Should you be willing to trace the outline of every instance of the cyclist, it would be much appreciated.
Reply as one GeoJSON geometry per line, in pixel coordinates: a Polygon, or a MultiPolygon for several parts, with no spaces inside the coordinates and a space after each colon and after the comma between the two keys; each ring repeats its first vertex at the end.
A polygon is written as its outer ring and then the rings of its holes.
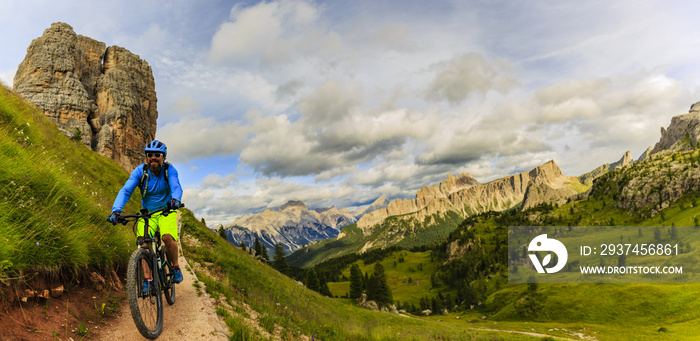
{"type": "MultiPolygon", "coordinates": [[[[108,220],[115,225],[119,222],[118,218],[123,208],[132,196],[134,190],[139,187],[142,193],[142,206],[151,212],[162,208],[175,209],[183,206],[180,201],[183,193],[176,168],[166,162],[167,148],[163,142],[155,140],[147,144],[145,148],[146,158],[146,163],[138,166],[132,172],[129,178],[118,194],[113,205],[112,212],[108,220]]],[[[172,261],[174,273],[173,279],[175,283],[180,283],[183,279],[178,260],[178,245],[177,214],[164,215],[157,213],[150,218],[149,225],[150,230],[155,231],[156,227],[160,228],[168,259],[172,261]]],[[[138,222],[137,234],[139,242],[143,240],[144,222],[141,218],[138,222]]],[[[143,292],[148,292],[152,285],[151,273],[145,273],[147,280],[144,284],[143,292]]]]}

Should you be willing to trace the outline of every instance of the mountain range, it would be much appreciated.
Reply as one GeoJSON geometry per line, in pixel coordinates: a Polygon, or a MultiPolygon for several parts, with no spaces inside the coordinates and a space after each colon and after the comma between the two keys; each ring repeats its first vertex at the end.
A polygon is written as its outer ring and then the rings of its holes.
{"type": "Polygon", "coordinates": [[[318,209],[310,209],[301,201],[289,201],[277,209],[267,209],[259,214],[249,215],[244,215],[236,219],[232,224],[224,226],[228,240],[237,246],[243,243],[248,246],[252,246],[256,237],[271,252],[275,247],[277,243],[281,243],[286,253],[291,253],[303,246],[317,241],[336,237],[343,227],[354,223],[366,213],[386,207],[389,203],[386,198],[380,197],[367,207],[353,212],[346,208],[339,209],[335,207],[318,209]]]}
{"type": "Polygon", "coordinates": [[[361,247],[353,247],[353,252],[362,252],[375,247],[382,247],[402,242],[406,245],[429,242],[443,237],[459,223],[460,219],[487,211],[500,211],[516,207],[529,208],[542,203],[563,203],[570,197],[588,189],[577,178],[564,175],[553,160],[531,170],[482,184],[469,174],[451,175],[437,185],[426,186],[417,191],[416,198],[388,200],[382,196],[366,208],[353,212],[345,208],[341,209],[336,208],[309,210],[302,201],[290,201],[277,209],[268,209],[258,214],[240,216],[231,225],[224,226],[228,240],[236,245],[244,244],[251,247],[256,237],[271,252],[277,243],[282,243],[285,253],[292,253],[306,245],[319,241],[345,238],[352,229],[360,229],[362,238],[351,238],[354,244],[364,241],[361,247]],[[345,228],[352,224],[351,229],[345,228]]]}
{"type": "MultiPolygon", "coordinates": [[[[661,138],[654,148],[650,147],[635,161],[628,150],[619,161],[602,165],[585,174],[578,177],[564,175],[553,159],[531,170],[512,175],[483,184],[468,173],[451,175],[437,185],[426,186],[417,191],[415,198],[388,200],[382,197],[363,210],[354,212],[337,208],[309,210],[303,202],[291,201],[276,210],[268,209],[261,213],[236,219],[226,230],[228,240],[237,245],[242,242],[249,246],[258,238],[271,251],[277,243],[282,243],[285,253],[293,253],[289,259],[290,264],[305,266],[316,264],[325,258],[394,245],[409,247],[428,244],[438,241],[455,229],[461,220],[470,216],[490,211],[502,211],[511,209],[526,210],[542,204],[560,205],[586,194],[590,189],[595,179],[617,170],[652,159],[655,154],[677,149],[691,149],[697,147],[700,128],[700,103],[695,103],[687,114],[674,117],[668,128],[661,128],[661,138]]],[[[622,206],[636,206],[641,197],[625,192],[620,195],[628,198],[622,206]]],[[[639,189],[647,194],[645,203],[650,200],[650,190],[639,189]]]]}

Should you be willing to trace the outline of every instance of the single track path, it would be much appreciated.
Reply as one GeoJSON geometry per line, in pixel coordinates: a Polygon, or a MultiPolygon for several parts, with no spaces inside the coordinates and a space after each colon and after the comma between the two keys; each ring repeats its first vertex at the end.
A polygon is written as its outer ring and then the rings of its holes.
{"type": "MultiPolygon", "coordinates": [[[[184,278],[183,282],[176,285],[176,303],[170,307],[163,297],[164,315],[163,331],[158,340],[206,340],[221,341],[228,340],[226,326],[218,317],[208,295],[203,291],[201,297],[193,285],[196,279],[195,275],[186,270],[188,266],[187,261],[181,253],[179,259],[184,278]]],[[[137,341],[146,340],[138,331],[133,321],[127,299],[121,305],[120,311],[114,319],[97,332],[100,340],[131,341],[137,341]]],[[[179,212],[178,213],[178,227],[180,227],[179,212]]]]}

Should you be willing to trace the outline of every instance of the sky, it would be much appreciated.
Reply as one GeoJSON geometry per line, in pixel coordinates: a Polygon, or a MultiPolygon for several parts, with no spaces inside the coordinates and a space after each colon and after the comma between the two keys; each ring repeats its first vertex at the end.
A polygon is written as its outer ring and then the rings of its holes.
{"type": "Polygon", "coordinates": [[[660,128],[668,126],[673,116],[687,113],[692,104],[699,101],[700,66],[696,51],[700,51],[700,2],[690,1],[598,1],[369,1],[232,1],[196,0],[108,1],[0,0],[1,43],[0,80],[9,86],[30,42],[56,21],[69,23],[76,33],[132,51],[151,65],[155,80],[159,114],[156,138],[168,144],[168,160],[177,168],[184,191],[183,202],[210,225],[232,223],[238,216],[278,207],[290,200],[303,200],[310,208],[335,207],[362,207],[382,196],[392,199],[412,198],[422,186],[436,185],[450,174],[469,173],[482,183],[531,169],[553,159],[566,175],[579,176],[605,163],[616,162],[628,149],[636,158],[660,139],[660,128]]]}

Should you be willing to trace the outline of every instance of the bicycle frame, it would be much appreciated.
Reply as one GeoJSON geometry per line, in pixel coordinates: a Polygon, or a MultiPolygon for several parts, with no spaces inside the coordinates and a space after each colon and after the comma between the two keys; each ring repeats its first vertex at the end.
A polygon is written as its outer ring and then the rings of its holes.
{"type": "Polygon", "coordinates": [[[154,232],[153,237],[151,237],[149,220],[151,216],[157,213],[162,212],[163,215],[174,213],[167,209],[161,209],[150,212],[145,208],[140,210],[140,214],[123,216],[124,224],[127,222],[127,219],[132,218],[136,220],[140,219],[144,219],[144,227],[142,241],[141,238],[137,238],[137,245],[141,248],[146,249],[151,257],[151,269],[153,269],[151,274],[153,281],[158,280],[161,288],[161,290],[174,284],[172,283],[166,283],[167,281],[166,275],[164,267],[166,259],[165,258],[161,259],[161,254],[165,254],[165,246],[162,242],[159,227],[154,232]]]}
{"type": "Polygon", "coordinates": [[[121,216],[116,219],[124,225],[133,220],[144,219],[143,237],[137,238],[138,247],[134,250],[129,261],[129,268],[127,272],[127,283],[130,309],[137,328],[144,337],[151,339],[157,338],[162,331],[163,323],[163,316],[162,293],[165,293],[166,299],[170,305],[175,304],[175,287],[172,281],[172,266],[168,260],[164,245],[161,240],[160,227],[156,228],[152,236],[150,232],[150,218],[161,211],[163,216],[171,213],[168,207],[150,212],[143,208],[139,214],[121,216]],[[151,291],[141,289],[150,287],[144,283],[146,275],[146,268],[150,268],[152,282],[151,291]]]}

